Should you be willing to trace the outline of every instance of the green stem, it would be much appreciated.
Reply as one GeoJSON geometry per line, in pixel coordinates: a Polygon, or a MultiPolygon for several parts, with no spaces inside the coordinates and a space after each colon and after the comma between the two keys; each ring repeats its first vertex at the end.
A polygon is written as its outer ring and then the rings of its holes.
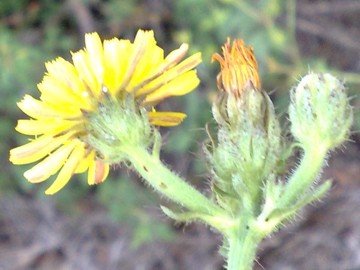
{"type": "Polygon", "coordinates": [[[227,256],[227,270],[252,270],[253,266],[256,256],[256,250],[258,245],[261,240],[258,233],[250,227],[246,226],[245,222],[241,229],[235,231],[230,235],[228,239],[229,243],[229,248],[227,256]]]}
{"type": "Polygon", "coordinates": [[[320,144],[316,147],[310,147],[304,148],[304,153],[300,164],[297,168],[294,173],[290,178],[288,182],[285,187],[283,194],[279,202],[279,208],[285,207],[289,207],[298,200],[298,198],[303,196],[305,192],[309,189],[316,179],[322,168],[328,149],[325,145],[320,144]]]}
{"type": "Polygon", "coordinates": [[[156,190],[171,200],[193,211],[211,215],[212,216],[216,216],[223,212],[222,210],[184,180],[175,174],[164,165],[156,155],[152,155],[146,150],[140,147],[136,148],[129,148],[127,152],[128,158],[135,170],[156,190]]]}

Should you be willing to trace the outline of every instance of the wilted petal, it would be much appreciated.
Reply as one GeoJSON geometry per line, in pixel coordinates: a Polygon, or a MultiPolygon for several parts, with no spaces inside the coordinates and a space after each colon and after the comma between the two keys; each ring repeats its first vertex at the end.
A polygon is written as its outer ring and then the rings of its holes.
{"type": "Polygon", "coordinates": [[[163,69],[167,69],[170,68],[178,63],[185,55],[188,50],[188,44],[182,44],[179,48],[173,51],[168,54],[164,61],[165,62],[164,65],[163,69]]]}
{"type": "Polygon", "coordinates": [[[89,168],[88,177],[88,183],[89,185],[98,184],[102,182],[107,178],[109,171],[109,164],[102,161],[96,160],[94,160],[91,164],[89,168]]]}
{"type": "Polygon", "coordinates": [[[216,60],[220,63],[221,71],[218,76],[217,81],[218,87],[220,91],[225,91],[239,97],[244,88],[250,83],[257,89],[261,89],[261,84],[259,75],[257,62],[254,53],[253,48],[245,45],[244,41],[240,39],[236,40],[231,44],[229,38],[223,47],[222,46],[223,55],[216,53],[212,56],[212,61],[216,60]]]}

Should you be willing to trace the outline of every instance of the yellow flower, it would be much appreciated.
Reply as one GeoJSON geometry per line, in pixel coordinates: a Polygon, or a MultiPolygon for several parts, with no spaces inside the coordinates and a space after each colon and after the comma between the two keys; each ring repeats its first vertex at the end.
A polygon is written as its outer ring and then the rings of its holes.
{"type": "Polygon", "coordinates": [[[244,41],[240,39],[234,41],[232,45],[230,43],[230,39],[228,38],[226,44],[222,47],[223,55],[216,53],[212,56],[212,61],[216,60],[220,63],[221,71],[218,76],[217,81],[218,86],[219,90],[229,93],[233,94],[237,97],[239,97],[244,89],[251,84],[256,88],[254,89],[260,89],[261,85],[258,70],[257,62],[252,47],[246,47],[244,41]]]}
{"type": "Polygon", "coordinates": [[[110,163],[86,142],[87,133],[88,113],[97,112],[105,94],[117,100],[124,100],[126,96],[133,96],[138,105],[147,109],[149,121],[154,125],[165,126],[173,126],[178,124],[185,118],[185,114],[177,112],[158,112],[153,108],[156,104],[167,97],[185,95],[194,89],[199,83],[196,72],[193,68],[201,62],[200,52],[181,61],[189,48],[185,43],[165,57],[162,49],[156,45],[153,32],[139,30],[133,43],[128,40],[113,39],[102,42],[97,33],[92,33],[85,36],[85,48],[72,54],[73,64],[61,58],[46,63],[47,72],[38,87],[41,94],[39,100],[27,95],[18,104],[19,108],[32,119],[19,120],[16,130],[22,134],[34,136],[33,140],[22,146],[10,150],[10,161],[15,164],[26,164],[39,161],[39,163],[24,173],[25,178],[34,183],[39,183],[58,173],[56,178],[50,187],[46,190],[46,194],[54,194],[66,185],[73,174],[88,171],[88,181],[90,185],[102,182],[107,178],[110,163]]]}

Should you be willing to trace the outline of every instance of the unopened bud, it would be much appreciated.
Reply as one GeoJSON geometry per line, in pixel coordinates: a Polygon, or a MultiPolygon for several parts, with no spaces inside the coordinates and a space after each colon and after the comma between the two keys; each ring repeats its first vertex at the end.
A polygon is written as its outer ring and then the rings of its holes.
{"type": "MultiPolygon", "coordinates": [[[[222,201],[232,200],[237,197],[239,202],[248,196],[253,203],[258,202],[261,191],[261,187],[266,178],[275,171],[280,158],[282,149],[281,140],[281,130],[271,101],[267,94],[263,91],[249,87],[244,89],[239,99],[233,95],[225,95],[222,102],[213,104],[213,112],[218,124],[218,134],[217,143],[211,151],[210,159],[216,180],[214,183],[215,191],[222,201]]],[[[244,204],[244,201],[237,205],[233,202],[229,204],[233,207],[238,207],[244,204]]]]}
{"type": "Polygon", "coordinates": [[[289,115],[291,123],[291,131],[295,138],[305,147],[309,147],[319,144],[326,148],[333,149],[345,141],[348,137],[353,118],[352,110],[346,93],[344,84],[336,78],[330,74],[317,74],[311,73],[302,78],[298,86],[291,91],[291,103],[289,109],[289,115]]]}
{"type": "Polygon", "coordinates": [[[218,76],[218,83],[219,93],[218,100],[213,105],[213,116],[218,125],[217,142],[212,141],[213,145],[206,150],[214,177],[213,190],[220,205],[232,212],[237,212],[244,207],[251,211],[259,208],[263,183],[277,168],[281,154],[281,130],[271,101],[266,92],[261,90],[261,85],[255,56],[251,47],[247,47],[242,40],[236,40],[231,44],[229,39],[223,47],[223,55],[215,54],[212,58],[220,63],[221,70],[218,76]]]}

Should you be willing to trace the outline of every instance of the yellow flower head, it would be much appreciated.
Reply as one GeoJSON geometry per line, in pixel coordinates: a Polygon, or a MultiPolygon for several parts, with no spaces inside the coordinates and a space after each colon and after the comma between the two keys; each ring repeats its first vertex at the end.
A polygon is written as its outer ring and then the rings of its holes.
{"type": "Polygon", "coordinates": [[[232,46],[228,37],[226,44],[222,48],[223,56],[217,53],[212,56],[212,61],[216,60],[220,63],[221,71],[217,78],[217,82],[219,90],[224,91],[237,97],[239,97],[244,89],[250,84],[256,89],[260,89],[261,85],[258,70],[257,62],[252,47],[246,47],[244,41],[240,39],[234,41],[232,46]]]}
{"type": "Polygon", "coordinates": [[[24,145],[10,150],[10,161],[15,164],[26,164],[38,161],[40,162],[24,173],[25,178],[34,183],[39,183],[58,173],[56,178],[45,194],[53,194],[60,190],[69,181],[73,174],[88,171],[88,184],[96,184],[102,182],[106,179],[109,171],[109,163],[91,146],[86,141],[87,132],[88,114],[99,110],[100,105],[105,96],[109,96],[116,100],[123,100],[127,97],[132,96],[138,105],[148,110],[148,118],[152,124],[162,126],[173,126],[178,124],[185,118],[186,114],[175,112],[156,112],[154,106],[167,97],[184,95],[192,91],[199,83],[194,67],[201,62],[200,52],[181,61],[189,48],[185,43],[165,57],[162,49],[156,45],[153,32],[139,30],[134,41],[114,39],[101,41],[97,32],[85,35],[85,48],[72,54],[73,64],[61,58],[46,63],[47,72],[38,87],[41,94],[39,100],[27,95],[18,104],[19,108],[31,119],[19,120],[16,130],[23,134],[35,137],[32,141],[24,145]]]}

